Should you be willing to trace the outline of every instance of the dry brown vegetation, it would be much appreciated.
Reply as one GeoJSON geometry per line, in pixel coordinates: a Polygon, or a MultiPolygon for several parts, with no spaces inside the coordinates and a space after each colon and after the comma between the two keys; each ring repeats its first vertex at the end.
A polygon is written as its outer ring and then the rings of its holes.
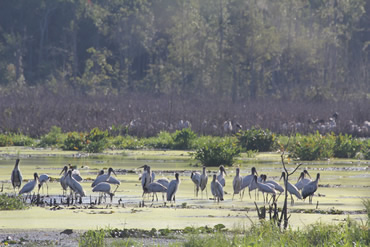
{"type": "Polygon", "coordinates": [[[339,116],[335,128],[323,130],[337,132],[350,133],[356,136],[368,136],[370,132],[357,132],[351,129],[351,125],[356,124],[362,126],[365,120],[370,120],[370,101],[366,99],[359,99],[351,101],[325,102],[290,102],[268,99],[261,99],[253,101],[241,101],[234,103],[230,101],[221,100],[215,96],[199,98],[181,95],[152,95],[135,93],[125,94],[100,94],[90,95],[77,93],[72,90],[61,89],[56,93],[45,88],[29,89],[0,93],[0,133],[10,132],[21,133],[34,137],[38,137],[48,132],[52,126],[61,127],[63,132],[74,131],[89,131],[95,127],[102,129],[112,129],[112,125],[116,127],[116,134],[127,134],[144,137],[155,135],[163,130],[172,132],[177,129],[179,120],[187,120],[191,122],[193,131],[199,134],[214,135],[224,135],[223,121],[229,120],[240,123],[245,130],[254,126],[269,129],[276,133],[288,133],[292,130],[303,133],[313,132],[317,129],[317,125],[308,124],[310,119],[321,119],[327,122],[334,112],[338,112],[339,116]]]}

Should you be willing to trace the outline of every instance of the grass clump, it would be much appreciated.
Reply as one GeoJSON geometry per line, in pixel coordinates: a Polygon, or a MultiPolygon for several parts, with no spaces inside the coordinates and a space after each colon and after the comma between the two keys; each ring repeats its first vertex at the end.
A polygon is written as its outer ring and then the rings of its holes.
{"type": "Polygon", "coordinates": [[[89,230],[80,236],[79,243],[79,247],[89,247],[94,246],[98,247],[102,246],[106,246],[105,241],[105,237],[106,233],[104,229],[100,229],[96,230],[89,230]]]}
{"type": "Polygon", "coordinates": [[[23,201],[21,197],[13,197],[6,194],[1,194],[0,197],[0,211],[3,210],[22,210],[28,208],[28,207],[23,201]]]}

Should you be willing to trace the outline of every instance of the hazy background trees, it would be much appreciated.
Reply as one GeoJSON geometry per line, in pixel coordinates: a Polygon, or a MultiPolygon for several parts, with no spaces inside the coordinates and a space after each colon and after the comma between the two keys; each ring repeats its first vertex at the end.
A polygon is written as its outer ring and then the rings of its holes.
{"type": "MultiPolygon", "coordinates": [[[[182,0],[31,0],[1,0],[0,5],[0,94],[5,95],[15,91],[33,88],[43,88],[55,93],[77,92],[83,95],[126,95],[134,93],[148,94],[152,97],[166,96],[169,112],[173,111],[171,103],[180,96],[200,100],[211,98],[227,102],[263,101],[273,99],[294,102],[331,102],[369,99],[370,85],[370,2],[365,0],[182,0]]],[[[233,118],[227,115],[218,118],[233,118]]],[[[218,114],[216,110],[209,111],[218,114]]]]}

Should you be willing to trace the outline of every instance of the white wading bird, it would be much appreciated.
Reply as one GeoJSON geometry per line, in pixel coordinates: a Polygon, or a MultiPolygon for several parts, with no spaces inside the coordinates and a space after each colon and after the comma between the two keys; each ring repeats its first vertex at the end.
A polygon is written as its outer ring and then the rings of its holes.
{"type": "Polygon", "coordinates": [[[304,186],[305,186],[312,181],[311,179],[311,177],[307,170],[304,170],[300,175],[296,184],[294,185],[296,186],[298,190],[302,190],[304,186]],[[310,177],[310,178],[307,178],[305,177],[306,175],[310,177]]]}
{"type": "Polygon", "coordinates": [[[19,194],[24,194],[31,193],[35,187],[38,181],[38,177],[39,178],[37,173],[34,173],[34,179],[25,184],[23,187],[19,192],[19,194]]]}
{"type": "Polygon", "coordinates": [[[241,188],[242,180],[242,176],[240,176],[240,168],[236,168],[236,174],[233,180],[233,191],[234,191],[232,199],[233,200],[235,194],[240,194],[240,199],[241,197],[241,188]]]}
{"type": "Polygon", "coordinates": [[[306,199],[304,198],[309,197],[309,203],[312,204],[312,198],[318,187],[318,182],[320,178],[320,173],[317,173],[316,180],[313,181],[309,183],[305,186],[303,187],[302,192],[303,199],[306,199]]]}
{"type": "Polygon", "coordinates": [[[221,184],[217,179],[217,177],[215,173],[213,176],[213,179],[211,183],[211,191],[215,201],[219,202],[220,200],[222,201],[224,200],[223,196],[224,196],[223,186],[221,184]]]}
{"type": "MultiPolygon", "coordinates": [[[[287,189],[291,196],[291,205],[294,205],[294,201],[293,196],[294,194],[298,199],[302,199],[302,197],[300,193],[296,187],[288,181],[287,182],[287,189]]],[[[280,181],[282,177],[283,178],[284,184],[285,186],[286,176],[285,172],[282,172],[282,174],[280,178],[280,181]]]]}
{"type": "Polygon", "coordinates": [[[226,183],[225,180],[224,174],[227,175],[226,172],[226,171],[223,165],[222,164],[219,168],[219,175],[217,177],[217,181],[224,187],[226,183]]]}
{"type": "Polygon", "coordinates": [[[194,194],[197,198],[198,196],[198,194],[200,186],[201,174],[198,172],[191,172],[191,180],[193,181],[194,185],[194,194]]]}
{"type": "Polygon", "coordinates": [[[11,176],[11,180],[14,191],[15,191],[17,187],[19,191],[20,188],[22,183],[22,176],[21,172],[19,168],[19,159],[16,159],[16,162],[13,170],[11,176]]]}
{"type": "Polygon", "coordinates": [[[203,170],[200,178],[200,187],[202,194],[202,199],[203,197],[203,191],[206,190],[206,195],[208,199],[207,185],[208,179],[208,175],[206,173],[206,168],[207,167],[203,166],[203,170]]]}
{"type": "Polygon", "coordinates": [[[167,201],[173,202],[176,203],[175,196],[179,186],[180,182],[179,178],[179,174],[177,173],[176,172],[175,177],[177,179],[171,180],[171,181],[167,189],[167,201]]]}
{"type": "Polygon", "coordinates": [[[47,174],[43,174],[39,176],[38,192],[38,194],[41,187],[43,188],[44,183],[45,184],[47,188],[47,196],[48,194],[48,182],[50,179],[50,178],[47,174]]]}

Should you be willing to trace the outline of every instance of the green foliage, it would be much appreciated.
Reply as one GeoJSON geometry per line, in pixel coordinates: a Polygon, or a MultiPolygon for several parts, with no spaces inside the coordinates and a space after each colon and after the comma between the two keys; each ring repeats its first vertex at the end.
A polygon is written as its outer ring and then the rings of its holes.
{"type": "Polygon", "coordinates": [[[61,128],[60,128],[56,126],[52,126],[52,127],[48,134],[45,135],[41,137],[40,143],[37,145],[41,147],[46,147],[55,146],[59,144],[63,143],[63,137],[62,133],[61,128]]]}
{"type": "Polygon", "coordinates": [[[148,138],[144,140],[144,145],[148,147],[159,149],[172,149],[170,148],[174,147],[174,141],[171,134],[168,132],[162,131],[155,137],[148,138]]]}
{"type": "Polygon", "coordinates": [[[13,197],[6,194],[1,194],[0,197],[0,210],[20,210],[28,208],[28,206],[23,202],[22,197],[13,197]]]}
{"type": "Polygon", "coordinates": [[[81,132],[82,133],[72,132],[68,132],[67,134],[67,138],[64,140],[62,148],[64,150],[69,150],[80,151],[84,148],[85,140],[85,134],[81,132]]]}
{"type": "Polygon", "coordinates": [[[262,152],[271,151],[275,143],[275,134],[274,134],[269,130],[257,129],[253,127],[249,130],[241,131],[237,133],[237,135],[238,143],[243,150],[256,150],[262,152]]]}
{"type": "Polygon", "coordinates": [[[112,147],[120,149],[131,149],[133,150],[145,148],[144,147],[143,139],[140,139],[136,137],[130,136],[126,135],[128,136],[119,136],[115,137],[112,141],[112,147]]]}
{"type": "Polygon", "coordinates": [[[80,236],[79,243],[79,247],[90,247],[92,246],[97,247],[101,247],[106,246],[104,241],[106,233],[104,233],[106,232],[102,229],[98,230],[89,230],[80,236]]]}
{"type": "Polygon", "coordinates": [[[101,152],[105,149],[108,142],[107,138],[108,136],[108,131],[101,131],[99,128],[95,128],[91,130],[91,132],[85,137],[86,139],[86,144],[84,148],[84,150],[90,153],[97,153],[101,152]]]}
{"type": "Polygon", "coordinates": [[[11,140],[10,136],[4,134],[0,134],[0,147],[11,146],[13,145],[12,138],[11,140]]]}
{"type": "Polygon", "coordinates": [[[10,137],[12,141],[14,146],[33,146],[35,142],[31,137],[21,134],[11,134],[10,137]]]}
{"type": "Polygon", "coordinates": [[[190,149],[192,146],[192,141],[198,136],[189,128],[185,128],[181,130],[177,130],[173,135],[174,148],[177,149],[183,150],[190,149]]]}
{"type": "Polygon", "coordinates": [[[333,134],[322,135],[317,132],[316,134],[311,134],[306,136],[302,136],[299,134],[296,135],[296,140],[294,144],[289,150],[291,152],[290,157],[301,160],[320,160],[327,159],[333,157],[334,153],[333,152],[333,148],[335,144],[335,135],[333,134]]]}
{"type": "Polygon", "coordinates": [[[205,235],[201,235],[196,232],[192,232],[188,239],[184,242],[184,246],[267,246],[350,246],[369,246],[370,240],[369,227],[361,225],[348,219],[347,222],[333,225],[322,224],[320,223],[313,224],[297,230],[289,229],[285,231],[281,231],[277,226],[270,222],[263,222],[260,224],[253,224],[251,228],[246,231],[242,234],[237,234],[233,235],[221,232],[210,233],[205,235]]]}
{"type": "Polygon", "coordinates": [[[334,150],[334,157],[341,158],[354,158],[357,153],[361,150],[361,143],[359,140],[355,139],[350,135],[345,134],[345,135],[339,134],[341,135],[336,136],[335,141],[334,150]]]}
{"type": "Polygon", "coordinates": [[[202,147],[197,149],[192,155],[194,159],[199,160],[203,165],[208,166],[231,165],[234,163],[235,158],[240,155],[240,149],[232,139],[225,139],[221,142],[215,141],[210,142],[202,147]]]}
{"type": "Polygon", "coordinates": [[[361,152],[366,160],[370,160],[370,139],[363,141],[362,145],[361,152]]]}

